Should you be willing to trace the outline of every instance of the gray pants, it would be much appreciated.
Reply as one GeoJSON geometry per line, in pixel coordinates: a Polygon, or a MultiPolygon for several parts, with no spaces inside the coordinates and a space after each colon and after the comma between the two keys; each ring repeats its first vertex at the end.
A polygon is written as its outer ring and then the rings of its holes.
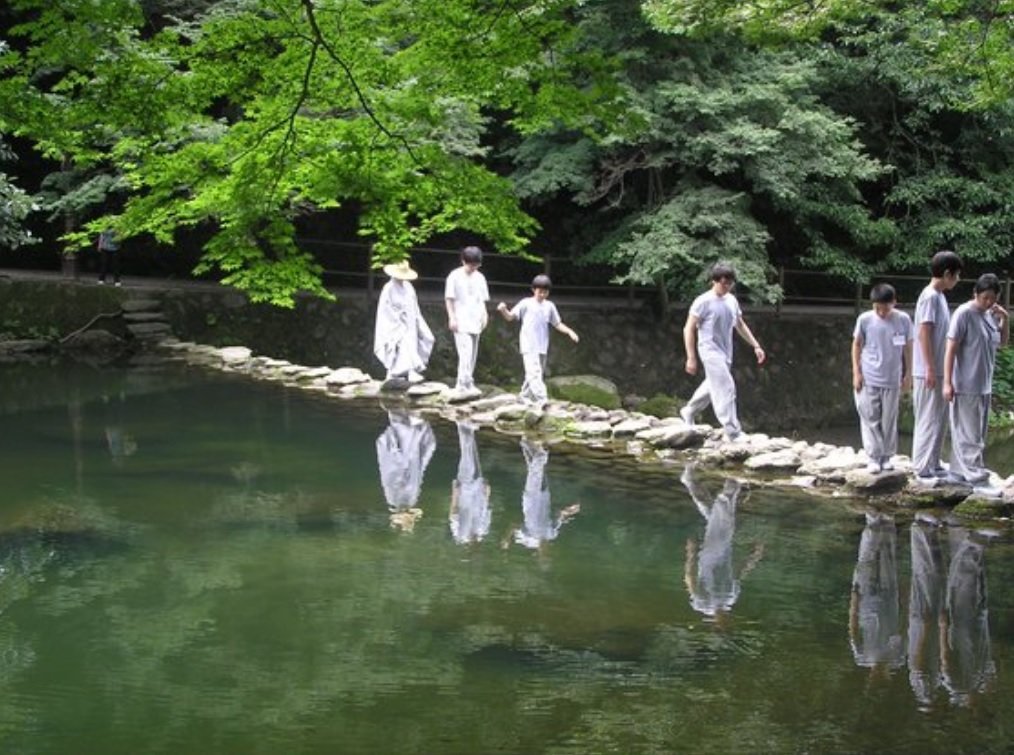
{"type": "Polygon", "coordinates": [[[989,478],[989,470],[985,467],[984,458],[985,441],[988,427],[988,417],[991,400],[991,395],[955,394],[951,403],[950,416],[951,449],[950,470],[953,474],[959,475],[969,482],[975,484],[986,482],[989,478]]]}
{"type": "Polygon", "coordinates": [[[736,400],[736,387],[731,373],[730,366],[724,355],[713,355],[703,352],[699,358],[704,367],[705,379],[698,387],[686,406],[691,416],[695,416],[705,409],[710,403],[727,436],[733,437],[741,433],[742,429],[738,419],[736,400]]]}
{"type": "Polygon", "coordinates": [[[522,353],[525,372],[525,379],[519,396],[524,400],[543,405],[548,399],[547,389],[543,378],[546,366],[547,354],[522,353]]]}
{"type": "Polygon", "coordinates": [[[915,377],[913,392],[914,424],[912,452],[912,466],[917,475],[931,476],[940,465],[943,441],[948,424],[947,412],[948,404],[943,397],[941,384],[938,380],[936,387],[931,389],[926,386],[924,378],[915,377]]]}
{"type": "Polygon", "coordinates": [[[474,380],[473,375],[477,359],[479,339],[479,334],[455,332],[454,339],[458,357],[456,388],[461,389],[469,389],[474,387],[474,380]]]}
{"type": "Polygon", "coordinates": [[[859,417],[863,447],[869,460],[873,462],[883,462],[890,459],[897,452],[898,436],[897,422],[900,396],[900,388],[888,388],[872,387],[864,384],[859,392],[855,392],[855,403],[859,417]]]}

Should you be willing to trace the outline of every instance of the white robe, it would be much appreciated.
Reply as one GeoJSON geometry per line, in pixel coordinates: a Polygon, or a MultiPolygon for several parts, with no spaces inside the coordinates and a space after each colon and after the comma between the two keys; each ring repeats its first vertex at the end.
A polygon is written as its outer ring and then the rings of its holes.
{"type": "Polygon", "coordinates": [[[381,292],[377,307],[374,342],[374,353],[387,370],[389,376],[404,375],[410,371],[421,372],[425,370],[434,345],[434,335],[422,316],[414,289],[411,283],[392,278],[386,283],[381,292]]]}
{"type": "Polygon", "coordinates": [[[376,441],[377,459],[383,491],[390,511],[395,512],[404,511],[415,507],[419,498],[425,471],[435,451],[436,445],[435,436],[428,421],[404,412],[389,412],[389,425],[376,441]]]}

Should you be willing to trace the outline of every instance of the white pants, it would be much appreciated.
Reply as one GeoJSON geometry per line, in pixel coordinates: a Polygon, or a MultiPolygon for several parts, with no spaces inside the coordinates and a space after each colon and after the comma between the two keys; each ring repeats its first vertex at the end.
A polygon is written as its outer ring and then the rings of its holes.
{"type": "Polygon", "coordinates": [[[538,403],[545,403],[548,399],[547,389],[543,378],[546,366],[547,354],[523,353],[522,355],[525,373],[525,378],[520,395],[522,399],[538,403]]]}
{"type": "Polygon", "coordinates": [[[941,384],[938,380],[936,387],[931,389],[926,386],[924,378],[915,377],[913,392],[914,424],[912,452],[912,465],[916,474],[928,476],[933,474],[940,466],[942,446],[948,423],[947,414],[948,405],[943,397],[941,384]]]}
{"type": "Polygon", "coordinates": [[[479,339],[479,334],[455,332],[454,339],[458,357],[456,388],[461,389],[469,389],[474,387],[474,380],[473,375],[477,359],[479,339]]]}
{"type": "Polygon", "coordinates": [[[984,452],[991,395],[955,394],[951,403],[950,416],[951,450],[950,471],[971,483],[982,483],[989,480],[989,471],[984,464],[984,452]]]}
{"type": "Polygon", "coordinates": [[[698,387],[686,407],[694,417],[711,404],[717,418],[728,436],[733,437],[742,432],[737,413],[736,400],[736,387],[730,369],[730,365],[724,355],[714,355],[702,352],[700,358],[705,374],[705,379],[698,387]]]}
{"type": "Polygon", "coordinates": [[[855,392],[855,403],[859,417],[863,447],[869,460],[873,462],[883,462],[888,460],[897,452],[898,432],[898,410],[900,398],[900,388],[886,388],[872,387],[864,384],[859,392],[855,392]]]}

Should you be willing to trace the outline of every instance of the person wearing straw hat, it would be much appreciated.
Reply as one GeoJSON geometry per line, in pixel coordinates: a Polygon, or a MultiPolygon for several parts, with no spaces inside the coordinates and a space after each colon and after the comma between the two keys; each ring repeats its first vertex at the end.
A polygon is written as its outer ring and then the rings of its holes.
{"type": "Polygon", "coordinates": [[[378,301],[375,324],[374,353],[387,370],[386,379],[402,378],[411,383],[421,382],[434,344],[434,335],[422,316],[412,281],[418,278],[418,273],[411,268],[407,260],[386,265],[383,269],[390,279],[383,287],[378,301]]]}

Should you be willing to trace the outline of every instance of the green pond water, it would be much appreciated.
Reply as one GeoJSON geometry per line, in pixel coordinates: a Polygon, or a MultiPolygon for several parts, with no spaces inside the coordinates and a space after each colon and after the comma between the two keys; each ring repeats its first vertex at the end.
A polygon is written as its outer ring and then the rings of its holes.
{"type": "Polygon", "coordinates": [[[859,502],[821,501],[784,492],[753,490],[679,466],[652,469],[602,453],[523,439],[268,385],[169,366],[125,369],[0,364],[0,753],[328,753],[1009,752],[1014,741],[1014,549],[1005,535],[868,515],[859,502]]]}

